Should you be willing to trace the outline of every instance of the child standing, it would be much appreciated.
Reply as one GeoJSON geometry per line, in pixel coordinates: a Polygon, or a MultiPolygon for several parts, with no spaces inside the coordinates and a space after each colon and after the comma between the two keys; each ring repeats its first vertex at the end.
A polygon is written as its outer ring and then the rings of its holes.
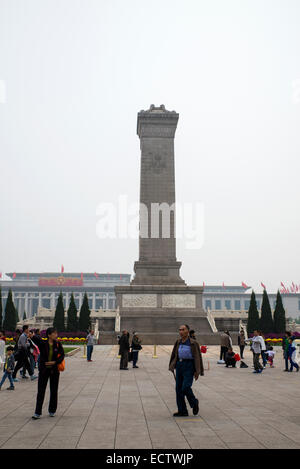
{"type": "Polygon", "coordinates": [[[14,369],[15,363],[15,361],[13,353],[14,349],[12,346],[8,346],[6,352],[6,358],[4,366],[4,373],[2,379],[0,383],[0,390],[6,378],[8,378],[10,382],[10,387],[6,389],[10,390],[14,390],[15,389],[13,380],[12,375],[14,369]]]}
{"type": "Polygon", "coordinates": [[[274,366],[273,364],[274,360],[275,352],[274,353],[273,348],[271,345],[268,350],[264,353],[267,355],[267,360],[271,368],[275,367],[274,366]]]}

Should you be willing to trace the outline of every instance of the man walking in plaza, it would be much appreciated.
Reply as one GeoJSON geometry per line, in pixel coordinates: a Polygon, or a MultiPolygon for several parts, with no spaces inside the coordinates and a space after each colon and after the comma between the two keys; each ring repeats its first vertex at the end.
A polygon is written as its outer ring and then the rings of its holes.
{"type": "Polygon", "coordinates": [[[260,362],[259,359],[260,356],[264,345],[264,342],[262,338],[259,334],[260,334],[258,330],[254,330],[253,334],[255,335],[250,339],[246,339],[245,342],[253,341],[252,342],[253,358],[254,372],[252,373],[260,373],[263,371],[263,367],[260,362]]]}
{"type": "Polygon", "coordinates": [[[128,330],[123,330],[122,335],[119,340],[119,355],[121,356],[120,361],[120,370],[128,370],[128,356],[130,347],[129,342],[129,335],[127,331],[128,330]]]}
{"type": "Polygon", "coordinates": [[[87,336],[87,360],[88,362],[92,362],[92,357],[93,349],[95,341],[94,331],[92,329],[87,336]]]}
{"type": "Polygon", "coordinates": [[[188,416],[188,411],[186,406],[185,397],[186,397],[192,410],[194,415],[197,415],[199,411],[199,402],[196,398],[192,390],[193,379],[198,380],[199,375],[204,376],[204,371],[202,357],[199,345],[197,341],[189,337],[189,325],[181,325],[179,329],[180,338],[175,342],[169,364],[169,370],[173,372],[176,368],[176,396],[178,411],[172,415],[176,417],[188,416]]]}
{"type": "Polygon", "coordinates": [[[20,369],[24,367],[28,372],[32,380],[36,379],[37,377],[32,369],[29,358],[29,353],[30,344],[28,338],[29,334],[29,330],[28,326],[24,325],[23,328],[23,332],[20,336],[18,342],[16,354],[17,362],[12,377],[14,382],[19,381],[16,377],[17,373],[20,369]]]}
{"type": "Polygon", "coordinates": [[[285,334],[284,339],[283,337],[282,344],[283,356],[285,363],[285,369],[282,371],[288,372],[289,370],[289,358],[288,354],[289,344],[289,339],[292,338],[294,339],[290,331],[286,331],[285,334]]]}

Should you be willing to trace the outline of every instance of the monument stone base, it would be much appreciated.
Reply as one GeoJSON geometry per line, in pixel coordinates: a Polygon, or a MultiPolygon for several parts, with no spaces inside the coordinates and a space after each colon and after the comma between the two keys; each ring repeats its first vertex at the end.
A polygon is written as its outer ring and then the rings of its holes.
{"type": "Polygon", "coordinates": [[[215,335],[208,320],[207,315],[202,306],[202,301],[203,287],[197,286],[175,285],[132,285],[128,286],[119,286],[115,287],[116,297],[120,315],[120,330],[126,329],[131,333],[136,330],[142,338],[144,344],[168,345],[173,343],[178,336],[178,329],[181,324],[187,324],[196,331],[196,335],[198,340],[203,343],[212,343],[211,341],[215,335]]]}

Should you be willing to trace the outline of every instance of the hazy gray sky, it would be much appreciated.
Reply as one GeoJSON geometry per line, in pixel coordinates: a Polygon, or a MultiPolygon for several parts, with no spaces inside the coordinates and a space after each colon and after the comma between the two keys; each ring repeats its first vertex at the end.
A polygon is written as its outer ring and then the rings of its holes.
{"type": "Polygon", "coordinates": [[[131,272],[138,255],[137,240],[101,240],[96,237],[97,207],[101,202],[117,202],[119,194],[127,194],[130,202],[137,202],[139,194],[139,140],[136,134],[137,112],[153,103],[180,113],[176,142],[177,202],[203,202],[205,209],[205,242],[200,250],[187,250],[183,241],[178,242],[177,257],[183,262],[182,275],[190,284],[215,283],[239,284],[242,280],[260,290],[260,280],[274,291],[281,281],[300,283],[299,261],[300,253],[299,231],[300,84],[300,0],[81,0],[0,0],[0,80],[2,92],[0,111],[1,198],[0,271],[57,271],[63,263],[66,271],[131,272]]]}

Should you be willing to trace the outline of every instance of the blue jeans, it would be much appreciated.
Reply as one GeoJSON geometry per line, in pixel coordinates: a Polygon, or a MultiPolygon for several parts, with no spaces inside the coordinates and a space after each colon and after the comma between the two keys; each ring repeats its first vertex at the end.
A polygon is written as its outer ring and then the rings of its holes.
{"type": "Polygon", "coordinates": [[[197,401],[191,388],[193,383],[194,376],[195,370],[194,364],[194,360],[184,360],[182,361],[178,361],[176,365],[176,396],[178,411],[181,413],[186,413],[187,409],[185,401],[185,397],[186,397],[192,409],[194,407],[197,401]]]}
{"type": "Polygon", "coordinates": [[[285,368],[287,371],[289,367],[289,363],[288,354],[285,350],[284,355],[285,364],[285,368]]]}
{"type": "Polygon", "coordinates": [[[261,355],[263,363],[263,366],[266,366],[267,364],[267,357],[265,353],[265,351],[261,351],[261,355]]]}
{"type": "Polygon", "coordinates": [[[138,355],[139,351],[132,351],[132,354],[133,366],[136,366],[136,364],[138,360],[138,355]]]}
{"type": "Polygon", "coordinates": [[[87,359],[88,361],[91,360],[93,349],[93,345],[87,345],[87,359]]]}
{"type": "Polygon", "coordinates": [[[7,377],[9,379],[10,383],[10,387],[14,387],[14,381],[13,383],[12,373],[10,373],[6,371],[5,371],[3,375],[2,379],[0,383],[0,387],[2,387],[3,384],[7,377]]]}
{"type": "Polygon", "coordinates": [[[293,367],[296,367],[294,368],[299,369],[299,365],[291,359],[293,358],[291,356],[290,359],[290,371],[293,371],[293,367]]]}

